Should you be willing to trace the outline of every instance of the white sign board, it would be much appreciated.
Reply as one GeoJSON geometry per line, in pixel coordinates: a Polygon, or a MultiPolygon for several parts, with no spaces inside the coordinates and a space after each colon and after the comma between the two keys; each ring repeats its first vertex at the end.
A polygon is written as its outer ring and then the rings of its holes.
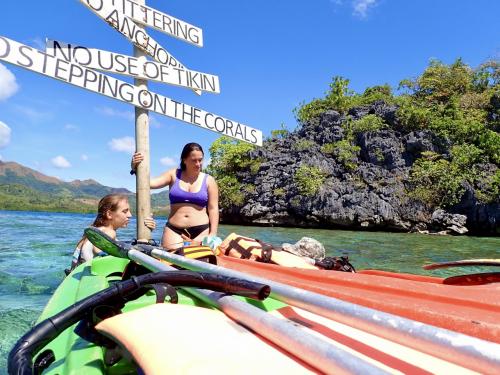
{"type": "MultiPolygon", "coordinates": [[[[144,5],[137,4],[134,0],[112,0],[112,6],[124,15],[145,26],[148,26],[174,37],[199,47],[203,46],[202,30],[199,28],[157,10],[144,5]]],[[[89,7],[98,9],[104,6],[104,0],[79,0],[89,7]]]]}
{"type": "Polygon", "coordinates": [[[184,68],[182,64],[157,42],[147,34],[143,28],[121,13],[111,5],[111,2],[103,3],[104,0],[93,1],[89,0],[80,0],[86,5],[96,14],[128,39],[135,45],[149,55],[156,61],[170,66],[184,68]],[[99,4],[98,8],[94,3],[99,4]]]}
{"type": "MultiPolygon", "coordinates": [[[[104,0],[79,0],[86,5],[98,16],[123,35],[139,48],[158,62],[180,68],[185,70],[185,67],[163,47],[147,34],[145,30],[131,19],[121,13],[115,8],[111,2],[104,3],[104,0]]],[[[201,90],[194,90],[196,94],[201,95],[201,90]]]]}
{"type": "Polygon", "coordinates": [[[52,56],[63,59],[69,62],[73,62],[85,67],[103,71],[126,75],[136,78],[155,81],[214,93],[220,93],[219,77],[213,75],[158,63],[146,60],[146,58],[137,58],[129,56],[101,50],[88,48],[81,46],[48,39],[46,40],[46,53],[52,56]]]}
{"type": "Polygon", "coordinates": [[[0,36],[0,60],[19,66],[24,68],[65,82],[136,106],[204,128],[211,131],[257,145],[262,145],[262,132],[258,130],[192,106],[175,101],[171,99],[138,87],[68,61],[47,54],[7,38],[0,36]]]}

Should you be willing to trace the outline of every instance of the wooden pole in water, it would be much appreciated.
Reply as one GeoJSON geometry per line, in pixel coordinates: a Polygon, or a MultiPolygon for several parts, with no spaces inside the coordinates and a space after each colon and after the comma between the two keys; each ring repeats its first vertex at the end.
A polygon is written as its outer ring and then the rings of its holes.
{"type": "MultiPolygon", "coordinates": [[[[144,159],[138,166],[136,174],[136,194],[137,240],[140,241],[147,241],[152,238],[150,229],[145,226],[144,219],[152,214],[150,196],[150,166],[149,143],[149,111],[135,106],[135,128],[136,150],[144,155],[144,159]]],[[[134,79],[134,85],[142,90],[148,90],[147,80],[134,79]]],[[[141,58],[139,57],[147,58],[145,53],[134,45],[133,50],[134,57],[141,58]]],[[[140,5],[145,5],[145,0],[134,0],[140,5]]]]}

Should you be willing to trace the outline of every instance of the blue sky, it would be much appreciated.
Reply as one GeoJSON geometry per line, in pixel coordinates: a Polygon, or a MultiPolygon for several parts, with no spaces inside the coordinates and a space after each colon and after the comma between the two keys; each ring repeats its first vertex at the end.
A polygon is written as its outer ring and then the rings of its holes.
{"type": "MultiPolygon", "coordinates": [[[[199,97],[187,89],[155,83],[148,87],[152,91],[259,129],[267,136],[283,123],[290,129],[297,127],[292,111],[300,102],[323,96],[333,76],[340,75],[350,79],[352,89],[361,92],[368,86],[387,83],[396,88],[401,79],[419,76],[432,57],[451,64],[458,56],[473,67],[491,58],[500,59],[500,28],[498,24],[500,2],[496,0],[442,0],[438,1],[366,0],[263,0],[243,1],[215,0],[148,0],[147,5],[204,29],[204,48],[198,48],[151,29],[149,34],[189,68],[220,76],[221,94],[206,93],[199,97]]],[[[0,156],[2,161],[14,161],[67,181],[92,178],[105,185],[135,190],[135,179],[128,174],[132,138],[134,134],[134,108],[129,105],[5,63],[0,63],[0,156]]],[[[77,0],[50,0],[52,1],[3,2],[0,17],[0,35],[43,50],[45,37],[132,56],[131,44],[77,0]]],[[[177,162],[182,146],[191,140],[201,143],[207,151],[217,134],[159,115],[151,114],[150,138],[152,175],[157,175],[177,162]]],[[[114,77],[131,82],[126,76],[114,77]]]]}

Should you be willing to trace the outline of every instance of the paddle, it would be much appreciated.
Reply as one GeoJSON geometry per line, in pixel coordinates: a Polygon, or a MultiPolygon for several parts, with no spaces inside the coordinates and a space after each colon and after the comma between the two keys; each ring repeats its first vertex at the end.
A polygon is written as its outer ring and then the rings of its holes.
{"type": "MultiPolygon", "coordinates": [[[[350,325],[358,325],[364,327],[368,332],[394,340],[400,343],[431,354],[437,349],[446,358],[452,361],[457,354],[465,355],[474,361],[489,366],[500,366],[500,352],[496,344],[462,334],[365,307],[289,286],[283,284],[205,263],[168,253],[161,248],[139,244],[136,248],[140,248],[142,253],[161,258],[182,267],[197,271],[203,270],[209,272],[261,282],[271,286],[271,296],[278,300],[304,309],[322,316],[350,325]],[[457,346],[457,341],[462,344],[457,346]],[[406,339],[411,336],[411,340],[406,339]]],[[[90,241],[96,240],[95,245],[107,252],[122,255],[135,252],[131,246],[102,235],[102,233],[94,228],[89,228],[85,231],[90,241]]]]}
{"type": "Polygon", "coordinates": [[[427,270],[432,270],[442,268],[454,267],[477,266],[500,266],[500,259],[471,259],[467,260],[462,260],[445,262],[429,264],[422,267],[427,270]]]}
{"type": "Polygon", "coordinates": [[[489,273],[481,273],[461,275],[448,277],[443,280],[443,284],[450,285],[462,285],[466,286],[477,285],[481,285],[500,282],[500,272],[491,272],[489,273]]]}
{"type": "MultiPolygon", "coordinates": [[[[336,372],[385,374],[387,372],[373,364],[350,353],[311,333],[293,322],[281,320],[256,307],[227,295],[213,291],[191,288],[182,288],[187,292],[220,310],[232,319],[248,328],[299,358],[313,367],[325,373],[336,372]]],[[[154,271],[172,270],[173,268],[151,257],[152,251],[157,248],[147,245],[137,245],[133,246],[113,239],[96,228],[90,227],[84,231],[90,242],[109,254],[122,258],[128,258],[154,271]]],[[[184,259],[183,257],[175,256],[179,258],[184,259]]]]}

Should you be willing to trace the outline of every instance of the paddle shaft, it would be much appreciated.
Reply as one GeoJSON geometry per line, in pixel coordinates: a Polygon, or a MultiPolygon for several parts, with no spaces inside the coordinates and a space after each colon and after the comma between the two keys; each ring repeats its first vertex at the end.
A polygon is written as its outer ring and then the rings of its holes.
{"type": "Polygon", "coordinates": [[[495,343],[484,340],[383,312],[297,288],[292,287],[270,280],[183,257],[147,245],[147,251],[151,251],[151,255],[168,261],[181,267],[195,271],[213,272],[221,275],[246,279],[271,286],[271,297],[286,303],[331,319],[334,319],[348,325],[361,327],[368,332],[378,335],[432,355],[438,355],[443,358],[452,361],[457,355],[468,356],[478,369],[487,369],[493,366],[500,366],[500,345],[495,343]]]}
{"type": "MultiPolygon", "coordinates": [[[[387,374],[384,370],[351,354],[308,332],[308,330],[289,321],[283,321],[252,305],[225,294],[208,290],[192,288],[182,288],[187,292],[210,305],[215,307],[237,322],[245,326],[304,361],[309,365],[325,373],[356,373],[387,374]]],[[[129,250],[128,258],[155,272],[175,269],[137,250],[129,250]]]]}

